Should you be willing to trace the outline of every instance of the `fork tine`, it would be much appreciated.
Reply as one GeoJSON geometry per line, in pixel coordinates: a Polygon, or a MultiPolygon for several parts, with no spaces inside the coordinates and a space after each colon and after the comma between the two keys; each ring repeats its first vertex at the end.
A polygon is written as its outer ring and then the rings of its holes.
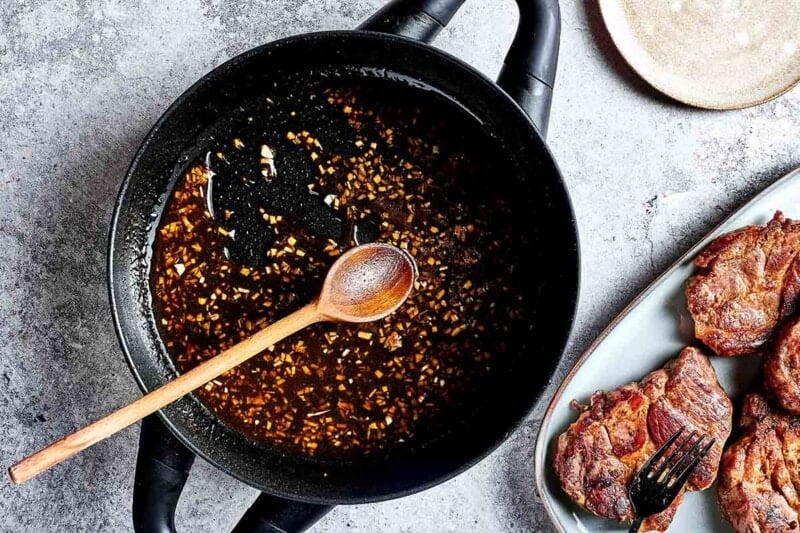
{"type": "Polygon", "coordinates": [[[682,457],[684,447],[692,442],[692,441],[699,433],[694,429],[688,436],[687,438],[681,441],[653,474],[656,479],[660,478],[666,469],[678,455],[680,453],[682,457]]]}
{"type": "Polygon", "coordinates": [[[670,484],[679,488],[686,482],[699,462],[703,459],[713,446],[716,440],[712,438],[710,442],[705,446],[703,448],[677,477],[670,484]]]}
{"type": "Polygon", "coordinates": [[[662,458],[668,449],[682,434],[686,430],[685,426],[676,431],[667,441],[665,441],[662,445],[646,463],[640,468],[640,472],[645,472],[659,460],[662,458]]]}
{"type": "Polygon", "coordinates": [[[685,451],[674,463],[664,477],[665,481],[669,480],[673,473],[679,472],[683,472],[685,466],[691,462],[694,456],[696,450],[700,449],[701,445],[705,444],[706,435],[701,435],[690,448],[685,451]]]}

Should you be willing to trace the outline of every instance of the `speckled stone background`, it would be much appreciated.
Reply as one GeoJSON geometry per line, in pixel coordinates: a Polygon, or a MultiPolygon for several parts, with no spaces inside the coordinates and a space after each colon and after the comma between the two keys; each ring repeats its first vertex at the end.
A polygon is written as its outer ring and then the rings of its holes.
{"type": "MultiPolygon", "coordinates": [[[[197,78],[227,59],[255,45],[300,32],[351,27],[381,5],[381,0],[342,1],[330,0],[3,0],[0,4],[0,454],[3,469],[28,452],[139,396],[120,353],[109,316],[105,279],[107,228],[119,183],[137,145],[163,109],[197,78]]],[[[755,109],[721,113],[690,109],[657,96],[624,65],[610,43],[593,1],[562,0],[563,26],[560,63],[549,140],[565,176],[579,220],[583,258],[582,301],[572,342],[564,359],[560,376],[605,324],[658,273],[732,209],[800,163],[800,90],[755,109]]],[[[336,509],[314,528],[316,532],[440,532],[549,531],[551,527],[536,494],[532,474],[532,448],[544,404],[539,405],[525,425],[492,456],[459,478],[415,496],[380,504],[336,509]]],[[[0,531],[130,531],[131,492],[138,428],[131,428],[20,488],[0,478],[0,531]]],[[[516,11],[512,0],[470,0],[436,44],[494,76],[515,29],[516,11]]],[[[256,493],[198,460],[178,510],[181,531],[226,531],[234,524],[256,493]]]]}

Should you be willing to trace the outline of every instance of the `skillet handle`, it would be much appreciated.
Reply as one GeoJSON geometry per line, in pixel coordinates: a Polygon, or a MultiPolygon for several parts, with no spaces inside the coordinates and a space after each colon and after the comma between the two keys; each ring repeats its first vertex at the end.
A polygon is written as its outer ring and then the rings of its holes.
{"type": "Polygon", "coordinates": [[[392,0],[372,16],[358,26],[358,30],[374,31],[399,35],[427,43],[432,42],[441,30],[448,24],[465,0],[392,0]]]}
{"type": "Polygon", "coordinates": [[[135,533],[176,533],[174,519],[176,506],[189,474],[195,456],[174,437],[158,418],[157,413],[147,417],[142,421],[138,456],[136,468],[132,510],[135,533]]]}
{"type": "Polygon", "coordinates": [[[519,8],[519,23],[517,31],[498,78],[498,84],[525,110],[544,138],[547,132],[558,58],[561,22],[558,0],[516,0],[519,8]]]}
{"type": "Polygon", "coordinates": [[[243,516],[231,533],[300,533],[309,528],[331,510],[332,506],[312,504],[295,501],[285,500],[262,492],[243,516]]]}
{"type": "MultiPolygon", "coordinates": [[[[156,413],[142,420],[140,442],[136,468],[132,511],[135,533],[176,533],[175,522],[175,510],[195,458],[194,454],[175,438],[159,419],[156,413]]],[[[262,493],[242,518],[234,530],[235,533],[299,533],[307,529],[333,508],[329,506],[310,504],[282,499],[262,493]]]]}

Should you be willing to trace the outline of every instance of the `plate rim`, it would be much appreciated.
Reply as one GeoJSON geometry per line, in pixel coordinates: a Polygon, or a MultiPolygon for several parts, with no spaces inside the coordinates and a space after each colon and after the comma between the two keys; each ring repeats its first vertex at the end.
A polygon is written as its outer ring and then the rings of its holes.
{"type": "Polygon", "coordinates": [[[722,229],[729,221],[793,179],[800,176],[800,166],[791,170],[733,210],[718,223],[695,244],[682,254],[628,303],[607,325],[581,354],[559,384],[548,404],[539,426],[534,449],[534,474],[537,492],[551,522],[560,533],[567,533],[567,531],[558,519],[550,498],[546,494],[545,470],[548,466],[545,459],[548,444],[545,434],[551,423],[556,406],[562,398],[565,389],[603,341],[631,311],[639,305],[675,270],[689,259],[693,259],[710,241],[723,234],[722,229]]]}
{"type": "Polygon", "coordinates": [[[706,101],[694,100],[688,95],[676,92],[656,81],[644,73],[644,69],[637,67],[630,51],[619,41],[618,36],[615,32],[616,27],[607,11],[611,2],[617,2],[621,0],[599,0],[598,4],[603,23],[615,47],[627,65],[643,80],[657,91],[677,101],[696,108],[720,111],[744,109],[757,106],[771,101],[789,92],[800,84],[800,69],[798,69],[796,79],[781,89],[764,97],[752,100],[739,100],[735,101],[711,100],[706,101]]]}

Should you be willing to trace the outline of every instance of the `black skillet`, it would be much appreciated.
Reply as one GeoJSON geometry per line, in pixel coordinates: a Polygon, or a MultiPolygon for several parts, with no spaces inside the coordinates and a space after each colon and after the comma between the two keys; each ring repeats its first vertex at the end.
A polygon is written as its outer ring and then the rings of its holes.
{"type": "Polygon", "coordinates": [[[250,441],[219,422],[194,396],[186,397],[163,410],[143,424],[135,485],[133,509],[136,531],[174,531],[174,510],[195,455],[263,492],[237,526],[237,531],[302,531],[335,505],[373,502],[407,495],[441,483],[477,463],[511,434],[528,413],[551,378],[569,334],[577,301],[579,274],[578,242],[572,208],[559,171],[544,141],[557,62],[560,21],[557,0],[519,0],[520,24],[496,85],[460,60],[427,45],[449,21],[465,0],[394,0],[354,31],[334,31],[294,36],[247,51],[212,71],[183,94],[156,123],[137,152],[121,188],[111,228],[109,259],[110,295],[118,336],[133,374],[144,391],[151,391],[177,374],[161,342],[150,305],[149,252],[156,224],[170,189],[186,165],[200,157],[203,133],[224,123],[245,100],[262,95],[266,83],[275,83],[275,72],[312,72],[346,70],[368,77],[401,78],[439,93],[468,111],[497,141],[508,163],[508,175],[490,177],[514,190],[518,205],[514,226],[532,245],[512,260],[528,281],[511,288],[528,293],[527,326],[516,330],[508,342],[516,356],[508,358],[500,378],[475,391],[478,407],[451,417],[463,421],[441,429],[440,437],[407,453],[355,461],[325,462],[280,453],[250,441]]]}

